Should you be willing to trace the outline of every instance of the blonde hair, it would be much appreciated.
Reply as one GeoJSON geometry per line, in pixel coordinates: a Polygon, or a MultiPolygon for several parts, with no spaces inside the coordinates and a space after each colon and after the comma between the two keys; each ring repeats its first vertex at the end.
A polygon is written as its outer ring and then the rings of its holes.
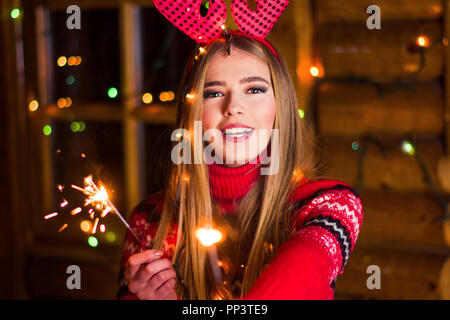
{"type": "MultiPolygon", "coordinates": [[[[163,209],[157,232],[153,242],[153,248],[161,248],[170,227],[174,222],[178,223],[177,242],[173,257],[173,262],[180,256],[179,272],[191,299],[233,299],[230,291],[225,284],[216,285],[208,261],[206,249],[199,244],[195,236],[196,228],[214,220],[215,225],[224,228],[228,239],[219,249],[219,253],[230,254],[230,263],[235,266],[246,265],[239,294],[241,298],[250,290],[263,269],[274,257],[279,247],[292,233],[289,197],[302,178],[313,179],[320,168],[316,159],[317,143],[312,132],[299,117],[297,101],[293,84],[284,62],[279,54],[280,60],[264,45],[258,41],[244,36],[234,35],[231,47],[231,55],[236,48],[252,54],[268,64],[270,71],[276,103],[276,112],[274,128],[279,130],[279,166],[278,173],[271,175],[260,175],[253,187],[240,201],[235,216],[237,220],[232,223],[220,216],[218,206],[211,195],[207,165],[202,160],[200,164],[170,164],[170,168],[163,209]]],[[[204,52],[195,59],[192,68],[186,67],[178,92],[178,103],[176,127],[186,129],[188,133],[193,133],[194,121],[201,121],[203,110],[203,88],[207,67],[215,53],[226,49],[227,44],[223,38],[218,38],[206,46],[204,52]],[[186,94],[195,94],[197,99],[186,98],[186,94]]],[[[191,144],[191,153],[202,159],[204,144],[191,144]]],[[[180,299],[187,298],[182,286],[178,282],[175,289],[180,299]]],[[[189,140],[192,135],[183,138],[189,140]]]]}

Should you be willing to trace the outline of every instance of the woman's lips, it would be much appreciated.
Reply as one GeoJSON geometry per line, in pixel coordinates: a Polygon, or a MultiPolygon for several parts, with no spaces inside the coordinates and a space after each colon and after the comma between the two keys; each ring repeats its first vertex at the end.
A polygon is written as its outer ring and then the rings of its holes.
{"type": "Polygon", "coordinates": [[[222,133],[222,134],[224,138],[228,141],[236,143],[244,141],[248,139],[255,131],[255,129],[252,129],[251,131],[240,136],[227,135],[223,130],[222,133]]]}

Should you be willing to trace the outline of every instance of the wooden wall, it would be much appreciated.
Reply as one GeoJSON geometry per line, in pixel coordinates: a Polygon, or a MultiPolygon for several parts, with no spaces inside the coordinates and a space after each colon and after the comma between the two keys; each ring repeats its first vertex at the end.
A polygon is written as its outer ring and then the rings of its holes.
{"type": "Polygon", "coordinates": [[[357,245],[342,275],[338,277],[336,285],[336,298],[379,299],[434,299],[449,298],[449,242],[444,233],[444,225],[438,222],[446,212],[424,176],[423,163],[433,183],[444,198],[448,199],[449,191],[442,188],[437,165],[446,157],[447,127],[444,116],[446,108],[445,68],[447,61],[445,33],[445,10],[443,1],[401,0],[397,1],[379,0],[375,1],[353,0],[342,1],[328,0],[316,0],[315,5],[315,46],[322,73],[321,78],[316,80],[314,104],[317,128],[323,147],[323,157],[326,167],[324,174],[344,181],[358,188],[364,205],[364,219],[357,245]],[[369,30],[366,26],[366,8],[374,3],[381,8],[381,30],[369,30]],[[381,289],[368,290],[366,283],[368,265],[379,265],[381,272],[381,289]],[[401,145],[406,137],[416,144],[416,153],[412,156],[402,152],[401,145]],[[426,36],[430,44],[422,50],[415,44],[418,36],[426,36]],[[353,141],[359,144],[359,150],[352,149],[353,141]]]}

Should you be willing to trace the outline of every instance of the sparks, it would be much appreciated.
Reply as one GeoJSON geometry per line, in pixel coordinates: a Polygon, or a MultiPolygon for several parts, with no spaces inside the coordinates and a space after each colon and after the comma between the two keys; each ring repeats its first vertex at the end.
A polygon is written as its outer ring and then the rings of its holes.
{"type": "Polygon", "coordinates": [[[64,230],[68,227],[68,224],[63,224],[59,230],[58,231],[58,232],[62,232],[64,230]]]}
{"type": "Polygon", "coordinates": [[[206,228],[198,228],[196,231],[196,235],[199,240],[202,244],[203,246],[208,247],[218,242],[222,239],[223,236],[221,232],[217,230],[210,227],[206,228]]]}
{"type": "Polygon", "coordinates": [[[63,199],[63,201],[60,205],[61,208],[65,207],[65,205],[66,207],[68,203],[67,200],[63,199]]]}
{"type": "Polygon", "coordinates": [[[80,207],[78,207],[76,208],[71,211],[71,215],[75,215],[80,213],[82,210],[80,207]]]}
{"type": "Polygon", "coordinates": [[[58,215],[58,213],[56,212],[54,212],[45,216],[44,217],[45,220],[52,218],[58,215]]]}

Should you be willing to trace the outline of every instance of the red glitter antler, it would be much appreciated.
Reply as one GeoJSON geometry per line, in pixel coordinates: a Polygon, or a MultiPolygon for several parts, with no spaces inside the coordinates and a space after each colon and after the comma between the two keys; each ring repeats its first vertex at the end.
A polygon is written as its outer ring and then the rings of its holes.
{"type": "Polygon", "coordinates": [[[210,0],[208,13],[204,18],[200,13],[201,0],[154,0],[153,2],[158,10],[174,25],[179,29],[198,43],[204,43],[208,42],[219,35],[222,31],[222,25],[224,25],[226,20],[227,10],[224,0],[210,0]]]}
{"type": "Polygon", "coordinates": [[[239,26],[240,31],[250,36],[264,39],[273,27],[277,20],[289,3],[289,0],[255,0],[257,4],[257,8],[255,12],[249,8],[246,0],[232,0],[231,5],[231,12],[237,25],[239,26]]]}

